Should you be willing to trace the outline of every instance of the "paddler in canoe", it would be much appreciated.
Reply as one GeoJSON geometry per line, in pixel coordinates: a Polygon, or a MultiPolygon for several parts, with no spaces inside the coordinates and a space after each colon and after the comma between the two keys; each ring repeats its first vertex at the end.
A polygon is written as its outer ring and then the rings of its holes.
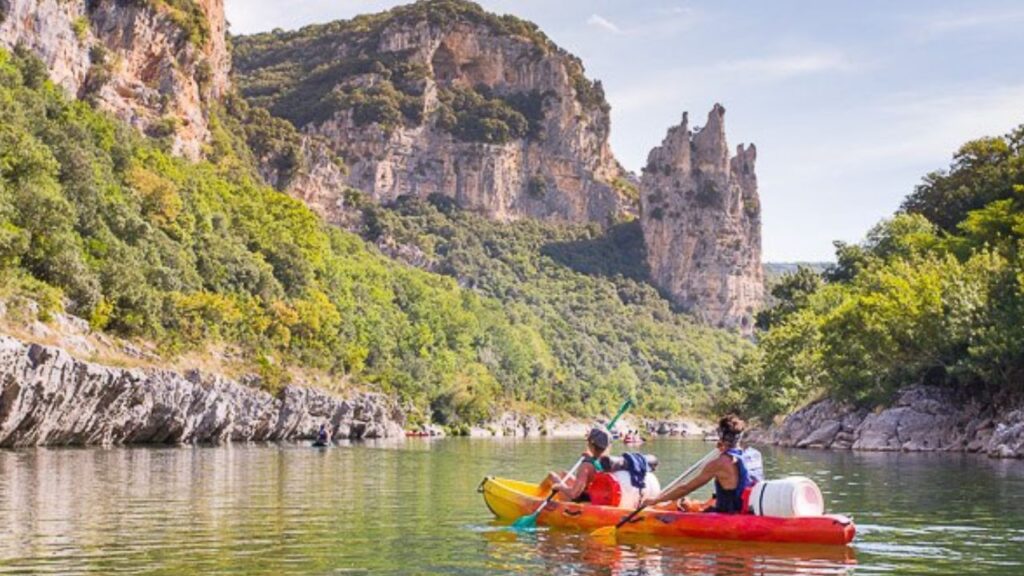
{"type": "Polygon", "coordinates": [[[611,441],[611,434],[604,429],[595,427],[587,434],[587,450],[582,454],[583,460],[574,478],[567,473],[550,472],[541,485],[544,491],[552,490],[557,493],[556,497],[560,500],[578,502],[589,502],[590,498],[587,489],[598,473],[604,471],[601,461],[605,456],[611,441]]]}
{"type": "Polygon", "coordinates": [[[330,443],[331,439],[331,435],[326,423],[321,423],[315,440],[313,444],[314,447],[327,447],[330,443]]]}
{"type": "Polygon", "coordinates": [[[655,497],[633,491],[631,470],[625,484],[614,476],[622,473],[596,472],[596,464],[608,471],[617,468],[614,458],[596,455],[607,451],[606,442],[592,447],[588,437],[588,450],[573,469],[573,473],[590,459],[587,469],[580,474],[554,475],[541,484],[487,476],[478,488],[491,512],[501,520],[512,521],[515,529],[539,525],[587,530],[596,538],[615,537],[620,531],[654,537],[673,537],[779,543],[845,545],[853,540],[857,529],[847,516],[824,513],[822,493],[809,478],[794,477],[773,481],[762,480],[760,457],[756,450],[739,451],[744,424],[738,417],[728,416],[719,422],[720,443],[704,457],[679,475],[664,492],[654,482],[654,473],[645,474],[645,483],[655,497]],[[723,512],[706,514],[677,509],[674,499],[683,497],[711,481],[718,483],[717,499],[702,505],[689,503],[700,511],[723,512]],[[609,485],[630,491],[628,502],[624,491],[617,502],[612,497],[614,489],[603,490],[603,480],[610,479],[609,485]],[[749,510],[744,510],[744,488],[754,476],[760,479],[749,495],[749,510]],[[648,504],[673,503],[654,509],[637,505],[641,502],[648,504]],[[699,470],[700,477],[693,481],[681,484],[699,470]],[[557,484],[563,493],[552,490],[557,484]],[[738,492],[740,504],[734,503],[738,492]]]}
{"type": "Polygon", "coordinates": [[[738,416],[731,414],[720,419],[718,427],[718,438],[717,445],[720,455],[709,462],[694,479],[668,490],[654,497],[643,500],[642,507],[654,506],[668,502],[679,501],[679,508],[684,511],[695,512],[742,513],[746,508],[745,502],[751,488],[757,482],[763,480],[763,471],[760,453],[753,449],[743,450],[740,443],[746,424],[738,416]],[[714,497],[706,502],[698,502],[685,497],[714,480],[714,497]]]}

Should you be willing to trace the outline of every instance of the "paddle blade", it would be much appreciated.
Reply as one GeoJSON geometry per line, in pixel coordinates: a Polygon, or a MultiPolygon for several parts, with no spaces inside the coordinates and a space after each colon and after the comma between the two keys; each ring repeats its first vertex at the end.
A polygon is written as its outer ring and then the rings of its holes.
{"type": "Polygon", "coordinates": [[[590,533],[591,537],[595,538],[604,539],[614,539],[618,528],[614,525],[599,528],[595,530],[590,533]]]}
{"type": "Polygon", "coordinates": [[[536,527],[536,521],[538,514],[537,512],[531,514],[523,516],[517,519],[512,525],[512,529],[530,529],[536,527]]]}

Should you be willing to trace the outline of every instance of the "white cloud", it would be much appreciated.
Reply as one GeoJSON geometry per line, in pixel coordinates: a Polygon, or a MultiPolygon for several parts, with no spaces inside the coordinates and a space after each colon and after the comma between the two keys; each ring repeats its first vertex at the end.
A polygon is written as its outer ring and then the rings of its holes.
{"type": "MultiPolygon", "coordinates": [[[[763,58],[724,61],[705,66],[697,66],[663,70],[646,78],[636,78],[629,86],[610,90],[609,99],[616,111],[631,111],[676,101],[685,101],[684,95],[694,96],[694,90],[702,92],[699,87],[713,87],[714,92],[721,93],[738,86],[759,82],[790,79],[795,77],[849,71],[858,67],[839,52],[823,51],[781,55],[763,58]]],[[[716,98],[713,93],[708,98],[716,98]]]]}
{"type": "Polygon", "coordinates": [[[585,21],[589,25],[594,26],[615,34],[622,34],[623,32],[621,28],[609,20],[597,14],[593,14],[585,21]]]}
{"type": "Polygon", "coordinates": [[[718,64],[717,68],[725,72],[732,73],[753,74],[775,78],[786,78],[796,76],[846,70],[852,66],[843,55],[837,52],[821,52],[819,53],[809,53],[727,61],[718,64]]]}
{"type": "Polygon", "coordinates": [[[850,142],[842,154],[835,156],[831,163],[834,169],[840,164],[855,167],[880,162],[910,164],[927,164],[934,168],[941,168],[959,146],[966,141],[984,136],[997,136],[1008,132],[1024,119],[1024,84],[984,87],[972,87],[939,95],[907,92],[897,94],[860,110],[852,111],[851,118],[857,118],[871,126],[870,130],[859,130],[861,139],[850,142]]]}
{"type": "Polygon", "coordinates": [[[942,13],[925,20],[916,26],[919,33],[923,35],[923,39],[928,39],[936,36],[973,29],[1014,26],[1024,22],[1024,10],[1018,9],[1011,10],[967,13],[942,13]]]}
{"type": "Polygon", "coordinates": [[[806,259],[826,259],[831,257],[830,239],[858,241],[875,222],[890,215],[927,172],[948,167],[957,148],[970,139],[1005,134],[1024,119],[1024,83],[1011,84],[950,86],[926,92],[903,91],[830,112],[827,118],[815,111],[817,122],[803,123],[785,118],[789,131],[772,131],[766,141],[760,141],[758,174],[763,194],[765,252],[767,260],[806,259]],[[813,214],[813,218],[793,216],[813,214]]]}

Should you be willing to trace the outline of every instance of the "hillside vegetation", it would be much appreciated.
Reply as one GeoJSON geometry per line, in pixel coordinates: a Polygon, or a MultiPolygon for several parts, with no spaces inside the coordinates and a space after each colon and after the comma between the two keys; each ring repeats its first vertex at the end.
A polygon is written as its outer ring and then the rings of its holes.
{"type": "Polygon", "coordinates": [[[378,234],[391,233],[427,245],[454,278],[401,265],[380,255],[359,237],[328,226],[301,203],[262,184],[255,178],[245,132],[240,125],[247,116],[214,109],[210,162],[192,163],[169,155],[157,140],[148,140],[85,103],[70,100],[46,79],[46,68],[36,59],[0,51],[0,294],[11,303],[30,298],[41,303],[40,319],[63,307],[89,320],[94,329],[156,341],[165,355],[225,346],[238,361],[261,375],[264,387],[276,390],[297,368],[323,371],[335,380],[394,393],[424,416],[450,424],[482,421],[507,404],[590,415],[611,409],[625,395],[638,390],[649,413],[676,411],[702,400],[704,391],[723,385],[725,370],[742,344],[729,335],[693,326],[639,279],[635,256],[618,252],[618,238],[603,238],[593,228],[559,229],[532,223],[504,226],[423,205],[399,219],[399,212],[371,208],[367,218],[378,234]],[[613,270],[632,270],[619,277],[605,277],[613,270]]]}
{"type": "Polygon", "coordinates": [[[760,346],[739,365],[734,389],[723,404],[768,418],[791,410],[815,394],[822,393],[864,404],[885,403],[900,386],[917,383],[952,387],[973,396],[1024,393],[1024,125],[1005,136],[975,140],[960,147],[949,170],[930,173],[904,203],[900,212],[874,227],[859,245],[837,244],[837,263],[820,277],[807,268],[781,280],[772,291],[781,304],[761,316],[760,346]]]}
{"type": "Polygon", "coordinates": [[[621,224],[606,232],[596,225],[560,225],[528,220],[503,225],[456,208],[452,200],[435,195],[428,201],[404,199],[391,208],[369,207],[367,217],[367,234],[372,240],[384,237],[419,246],[434,263],[435,268],[486,295],[500,300],[513,319],[538,318],[537,329],[557,367],[555,371],[560,397],[529,399],[537,402],[584,406],[575,399],[598,396],[605,405],[636,389],[643,410],[660,415],[706,408],[708,398],[726,387],[728,369],[738,354],[750,345],[733,334],[701,326],[686,316],[672,311],[670,304],[647,281],[642,234],[637,221],[621,224]]]}

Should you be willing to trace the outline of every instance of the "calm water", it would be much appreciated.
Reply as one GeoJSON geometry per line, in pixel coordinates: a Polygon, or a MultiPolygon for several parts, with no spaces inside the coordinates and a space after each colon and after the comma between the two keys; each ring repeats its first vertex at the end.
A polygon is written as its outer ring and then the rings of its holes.
{"type": "MultiPolygon", "coordinates": [[[[476,489],[484,474],[534,478],[549,468],[565,468],[573,462],[581,443],[570,441],[452,439],[354,445],[321,450],[293,444],[184,448],[49,449],[0,452],[0,573],[315,574],[676,574],[680,573],[737,574],[1024,573],[1024,463],[956,455],[862,454],[764,449],[769,476],[800,473],[814,478],[824,490],[829,510],[853,514],[861,531],[850,549],[756,546],[675,540],[634,540],[608,546],[577,533],[540,530],[521,535],[494,525],[476,489]]],[[[662,440],[643,446],[663,458],[663,482],[711,448],[702,442],[662,440]]]]}

